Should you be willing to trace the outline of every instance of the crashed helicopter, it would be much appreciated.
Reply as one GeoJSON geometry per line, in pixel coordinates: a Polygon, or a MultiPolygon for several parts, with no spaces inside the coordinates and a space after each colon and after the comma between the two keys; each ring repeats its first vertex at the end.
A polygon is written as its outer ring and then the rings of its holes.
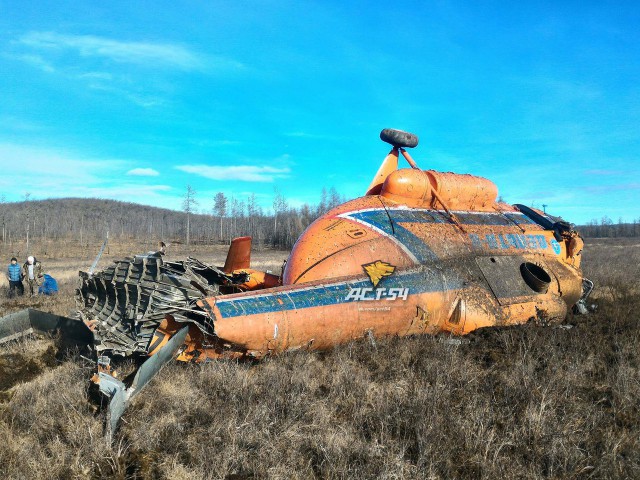
{"type": "Polygon", "coordinates": [[[247,236],[233,240],[224,267],[214,267],[190,258],[184,261],[165,261],[160,253],[140,255],[117,262],[97,274],[80,273],[77,318],[72,319],[30,310],[0,319],[0,342],[36,330],[60,330],[62,335],[93,346],[98,368],[93,380],[110,400],[107,428],[112,432],[130,399],[172,358],[189,362],[201,362],[223,358],[259,358],[272,353],[298,349],[325,349],[363,337],[447,333],[461,336],[482,327],[517,325],[532,321],[544,324],[562,321],[572,307],[584,312],[584,303],[594,285],[581,274],[580,263],[584,242],[571,224],[524,205],[499,202],[497,188],[490,180],[476,176],[420,169],[406,149],[418,146],[418,137],[407,132],[385,128],[379,136],[392,147],[363,196],[339,205],[313,222],[296,242],[280,276],[250,269],[251,239],[247,236]],[[132,382],[122,382],[111,367],[112,357],[149,357],[139,368],[132,382]],[[410,168],[398,168],[400,156],[406,160],[410,168]]]}

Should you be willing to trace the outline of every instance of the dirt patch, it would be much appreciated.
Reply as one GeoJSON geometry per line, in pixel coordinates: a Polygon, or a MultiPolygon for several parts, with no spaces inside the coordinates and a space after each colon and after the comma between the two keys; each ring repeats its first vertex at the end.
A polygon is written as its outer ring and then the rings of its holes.
{"type": "Polygon", "coordinates": [[[12,349],[5,353],[0,354],[0,403],[9,400],[11,396],[11,389],[19,383],[28,382],[41,374],[44,369],[56,366],[58,362],[56,358],[58,351],[54,345],[49,344],[48,346],[40,345],[40,348],[35,348],[35,352],[31,349],[20,351],[16,348],[12,349]]]}

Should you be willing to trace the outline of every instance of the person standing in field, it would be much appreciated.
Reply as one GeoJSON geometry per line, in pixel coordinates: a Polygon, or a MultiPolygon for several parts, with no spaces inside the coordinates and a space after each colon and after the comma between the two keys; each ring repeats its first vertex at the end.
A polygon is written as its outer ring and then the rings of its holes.
{"type": "Polygon", "coordinates": [[[31,296],[37,295],[42,276],[42,266],[40,262],[36,260],[34,256],[29,256],[26,263],[22,266],[23,272],[23,277],[26,279],[29,290],[31,296]]]}
{"type": "Polygon", "coordinates": [[[9,297],[11,298],[16,295],[22,296],[24,293],[24,287],[22,281],[22,271],[20,266],[17,262],[17,258],[13,257],[8,267],[7,272],[7,277],[9,281],[9,297]]]}
{"type": "Polygon", "coordinates": [[[163,241],[159,241],[158,244],[158,250],[153,252],[148,252],[149,256],[162,258],[166,253],[166,245],[163,241]]]}
{"type": "Polygon", "coordinates": [[[155,252],[155,255],[160,257],[165,255],[166,253],[166,245],[163,241],[159,241],[158,244],[158,251],[155,252]]]}

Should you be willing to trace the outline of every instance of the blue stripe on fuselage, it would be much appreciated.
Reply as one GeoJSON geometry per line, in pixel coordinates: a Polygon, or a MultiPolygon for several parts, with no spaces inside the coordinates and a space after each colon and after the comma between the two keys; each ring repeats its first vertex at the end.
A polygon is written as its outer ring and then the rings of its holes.
{"type": "MultiPolygon", "coordinates": [[[[218,298],[216,304],[223,318],[250,315],[347,303],[355,301],[346,299],[352,288],[359,288],[372,287],[369,279],[348,282],[308,287],[301,284],[299,290],[291,290],[274,293],[260,293],[242,298],[232,299],[218,298]]],[[[389,276],[381,280],[377,287],[394,288],[409,288],[409,296],[423,293],[462,288],[462,282],[454,279],[443,279],[441,273],[428,270],[419,270],[389,276]]]]}
{"type": "MultiPolygon", "coordinates": [[[[442,212],[435,210],[403,209],[373,209],[346,213],[341,216],[376,228],[394,240],[419,263],[429,262],[438,258],[425,241],[409,230],[402,224],[448,224],[452,223],[449,217],[442,212]]],[[[535,223],[520,212],[501,213],[485,212],[476,213],[462,212],[454,212],[458,220],[464,225],[514,226],[514,223],[527,224],[535,223]]]]}
{"type": "MultiPolygon", "coordinates": [[[[309,287],[303,287],[299,290],[291,290],[270,294],[259,293],[236,299],[226,299],[222,297],[217,300],[217,306],[223,318],[339,304],[355,301],[346,299],[351,289],[371,287],[371,282],[367,279],[349,282],[309,287]]],[[[435,254],[424,241],[405,228],[401,223],[438,224],[452,223],[448,216],[442,212],[434,210],[402,209],[389,209],[387,213],[383,208],[344,213],[340,216],[371,226],[385,234],[397,242],[421,264],[437,259],[435,254]],[[393,229],[389,220],[389,215],[393,222],[393,229]]],[[[409,295],[438,291],[443,288],[448,289],[461,288],[461,282],[448,280],[442,288],[440,276],[436,277],[433,271],[427,269],[396,274],[385,278],[378,285],[390,288],[409,288],[409,295]]],[[[536,224],[520,212],[498,213],[484,213],[454,212],[460,223],[468,225],[511,226],[515,223],[524,224],[536,224]]]]}
{"type": "Polygon", "coordinates": [[[445,223],[444,219],[439,217],[436,213],[430,214],[427,212],[416,212],[409,210],[401,210],[389,211],[389,216],[384,209],[377,210],[371,210],[361,211],[344,214],[345,218],[349,218],[374,227],[381,231],[401,245],[405,251],[411,255],[417,263],[422,263],[438,259],[435,254],[425,242],[398,222],[411,223],[427,223],[421,219],[429,217],[429,223],[445,223]],[[391,216],[393,227],[388,217],[391,216]],[[427,215],[417,215],[417,213],[423,213],[427,215]]]}
{"type": "MultiPolygon", "coordinates": [[[[536,224],[533,221],[521,213],[517,212],[464,212],[454,211],[456,218],[464,225],[514,226],[514,223],[524,224],[536,224]]],[[[388,209],[389,214],[395,222],[416,223],[453,223],[445,211],[431,210],[407,209],[388,209]]],[[[350,216],[354,214],[347,214],[350,216]]]]}

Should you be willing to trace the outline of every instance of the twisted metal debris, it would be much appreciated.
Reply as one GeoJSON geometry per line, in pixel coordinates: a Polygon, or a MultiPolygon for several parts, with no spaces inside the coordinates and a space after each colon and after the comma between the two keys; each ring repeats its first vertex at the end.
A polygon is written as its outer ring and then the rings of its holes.
{"type": "Polygon", "coordinates": [[[233,287],[246,281],[247,274],[228,274],[217,268],[190,257],[183,261],[165,261],[156,253],[125,258],[93,275],[80,271],[81,284],[76,295],[78,315],[94,332],[96,350],[101,353],[106,351],[116,355],[146,354],[156,329],[167,314],[180,323],[194,323],[205,333],[213,333],[212,321],[195,303],[200,299],[220,294],[222,289],[233,291],[233,287]]]}

